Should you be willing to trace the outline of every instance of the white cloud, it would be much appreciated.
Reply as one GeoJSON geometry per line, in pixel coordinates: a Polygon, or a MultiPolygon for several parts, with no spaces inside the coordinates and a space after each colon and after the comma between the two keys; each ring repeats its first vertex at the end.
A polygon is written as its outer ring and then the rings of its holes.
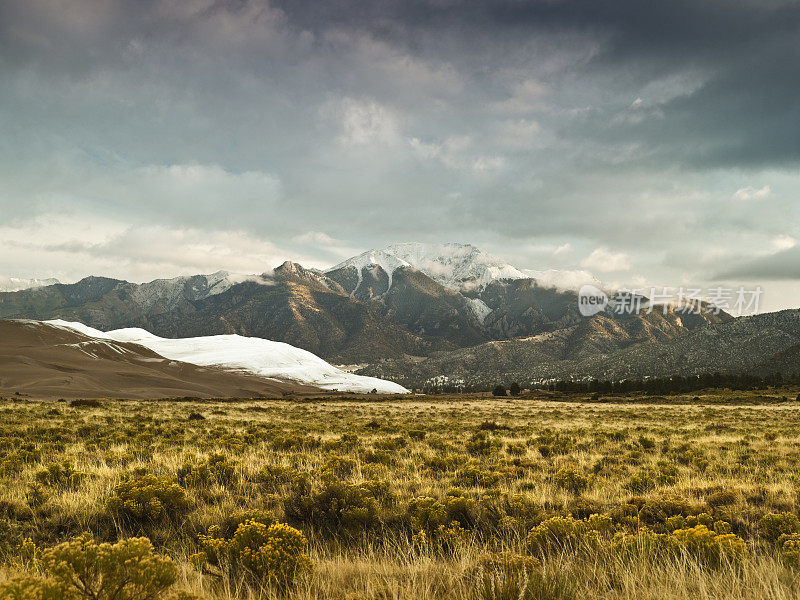
{"type": "Polygon", "coordinates": [[[484,173],[499,170],[506,166],[506,160],[503,156],[477,154],[473,149],[473,139],[467,135],[454,135],[448,137],[443,143],[426,142],[416,137],[409,138],[408,143],[415,155],[426,160],[437,160],[446,167],[453,170],[468,171],[475,173],[484,173]]]}
{"type": "Polygon", "coordinates": [[[779,235],[774,237],[770,242],[775,251],[782,251],[790,249],[797,245],[797,239],[791,236],[787,235],[779,235]]]}
{"type": "Polygon", "coordinates": [[[338,115],[341,131],[339,140],[344,146],[361,147],[375,145],[390,145],[400,140],[400,127],[398,117],[394,110],[371,99],[365,99],[345,98],[338,103],[338,115]]]}
{"type": "Polygon", "coordinates": [[[500,170],[507,164],[504,158],[500,156],[480,156],[474,160],[471,167],[474,172],[480,173],[500,170]]]}
{"type": "Polygon", "coordinates": [[[570,251],[571,249],[571,245],[570,243],[566,243],[559,246],[553,251],[553,255],[559,255],[570,251]]]}
{"type": "Polygon", "coordinates": [[[733,199],[739,201],[747,201],[764,199],[771,194],[771,189],[769,185],[766,185],[758,189],[751,187],[746,187],[738,189],[732,196],[733,199]]]}
{"type": "Polygon", "coordinates": [[[296,247],[286,249],[245,231],[224,229],[214,230],[156,225],[134,226],[85,214],[66,214],[62,213],[39,217],[20,223],[0,227],[0,274],[7,276],[55,277],[64,282],[74,281],[88,275],[99,275],[139,282],[155,279],[227,270],[244,273],[259,273],[271,270],[286,260],[294,260],[310,267],[328,266],[313,259],[314,255],[299,253],[296,247]]]}
{"type": "Polygon", "coordinates": [[[541,270],[534,270],[526,269],[522,271],[527,275],[537,280],[538,284],[543,287],[554,288],[561,290],[578,290],[582,286],[586,284],[590,284],[598,286],[602,285],[601,281],[595,277],[592,273],[584,270],[559,270],[555,269],[541,270]]]}
{"type": "Polygon", "coordinates": [[[606,248],[597,248],[586,258],[581,262],[581,266],[601,272],[620,271],[627,271],[632,267],[628,256],[625,252],[615,252],[611,251],[606,248]]]}
{"type": "Polygon", "coordinates": [[[362,249],[347,244],[345,241],[334,238],[324,232],[311,231],[291,237],[292,244],[308,247],[311,250],[317,251],[318,250],[340,259],[348,258],[360,253],[362,249]]]}
{"type": "Polygon", "coordinates": [[[538,121],[527,119],[507,119],[499,123],[494,139],[495,143],[513,149],[525,149],[533,147],[536,142],[540,140],[542,128],[538,121]]]}

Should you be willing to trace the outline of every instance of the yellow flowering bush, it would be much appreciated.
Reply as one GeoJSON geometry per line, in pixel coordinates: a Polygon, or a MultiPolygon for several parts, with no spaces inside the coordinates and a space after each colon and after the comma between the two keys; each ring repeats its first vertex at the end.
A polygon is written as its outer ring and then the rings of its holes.
{"type": "Polygon", "coordinates": [[[594,547],[598,545],[603,536],[610,534],[613,529],[613,522],[609,516],[593,514],[588,520],[579,520],[572,517],[553,517],[544,521],[530,531],[527,538],[527,545],[531,551],[541,555],[566,550],[575,551],[583,546],[594,547]]]}
{"type": "Polygon", "coordinates": [[[208,536],[201,536],[200,541],[202,552],[194,558],[202,564],[211,565],[230,577],[242,573],[252,581],[264,585],[286,588],[291,586],[297,577],[312,571],[312,562],[304,551],[307,543],[305,536],[299,531],[286,524],[276,523],[269,525],[253,520],[247,520],[239,526],[231,539],[217,537],[218,528],[210,528],[208,536]]]}
{"type": "Polygon", "coordinates": [[[41,551],[30,537],[27,537],[17,548],[17,556],[20,562],[24,565],[30,565],[35,563],[41,558],[41,551]]]}
{"type": "Polygon", "coordinates": [[[718,534],[704,525],[699,525],[690,528],[676,530],[672,535],[676,549],[687,553],[702,562],[711,565],[717,566],[728,560],[734,561],[742,559],[746,555],[747,549],[745,542],[738,536],[732,533],[718,534]]]}
{"type": "MultiPolygon", "coordinates": [[[[632,558],[636,556],[652,557],[674,555],[687,555],[708,566],[716,567],[725,563],[742,560],[747,555],[747,546],[743,539],[733,533],[720,533],[702,524],[676,530],[671,534],[660,534],[644,529],[634,534],[619,534],[613,539],[612,548],[622,558],[632,558]]],[[[719,531],[727,530],[720,521],[719,531]]]]}
{"type": "Polygon", "coordinates": [[[462,549],[467,545],[470,536],[469,531],[465,529],[456,521],[452,521],[448,526],[440,525],[437,529],[437,538],[443,551],[452,553],[462,549]]]}

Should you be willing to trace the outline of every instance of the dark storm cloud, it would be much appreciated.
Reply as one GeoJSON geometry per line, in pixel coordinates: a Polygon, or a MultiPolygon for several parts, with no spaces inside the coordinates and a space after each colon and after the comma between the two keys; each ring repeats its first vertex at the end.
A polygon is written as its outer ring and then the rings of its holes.
{"type": "Polygon", "coordinates": [[[726,280],[740,279],[753,280],[793,280],[800,279],[800,247],[793,247],[768,256],[751,259],[746,259],[722,272],[717,275],[715,279],[726,280]]]}
{"type": "Polygon", "coordinates": [[[589,133],[601,140],[639,142],[649,157],[694,166],[757,166],[767,164],[792,165],[800,159],[800,4],[793,2],[699,2],[692,0],[653,3],[630,0],[446,2],[379,1],[367,3],[347,1],[321,3],[291,0],[278,3],[292,20],[316,32],[334,25],[364,29],[423,53],[434,52],[471,69],[490,69],[502,62],[501,55],[522,46],[533,36],[574,34],[598,42],[597,50],[591,57],[572,66],[569,76],[599,88],[601,105],[594,119],[564,129],[576,137],[589,133]],[[698,80],[696,89],[675,89],[675,97],[659,103],[658,120],[608,122],[609,112],[628,105],[634,98],[619,97],[615,92],[635,93],[649,83],[686,72],[692,72],[698,80]],[[475,55],[496,53],[492,64],[474,60],[475,55]]]}
{"type": "MultiPolygon", "coordinates": [[[[246,252],[262,243],[273,254],[329,263],[360,249],[405,240],[476,242],[529,259],[520,267],[577,266],[589,256],[626,254],[631,275],[660,278],[710,277],[728,256],[755,255],[778,236],[800,237],[800,209],[794,201],[800,182],[800,3],[749,1],[457,1],[163,0],[74,0],[58,11],[47,0],[8,0],[0,4],[0,208],[6,239],[21,239],[0,265],[0,276],[33,265],[44,275],[52,252],[71,276],[85,263],[71,255],[84,248],[131,248],[131,265],[151,230],[178,244],[189,236],[193,250],[183,264],[195,269],[205,249],[229,244],[246,252]],[[43,240],[39,252],[31,248],[46,219],[103,223],[114,232],[88,231],[89,239],[43,240]],[[713,262],[692,260],[692,254],[714,255],[713,262]]],[[[224,268],[214,256],[209,254],[209,269],[224,268]]]]}

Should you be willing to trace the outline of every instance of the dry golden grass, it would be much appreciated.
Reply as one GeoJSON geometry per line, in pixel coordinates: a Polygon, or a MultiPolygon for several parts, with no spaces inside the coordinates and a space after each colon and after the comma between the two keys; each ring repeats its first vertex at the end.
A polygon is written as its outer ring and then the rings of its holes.
{"type": "Polygon", "coordinates": [[[38,567],[20,560],[18,547],[26,537],[45,549],[87,530],[103,541],[144,534],[178,565],[178,588],[208,599],[261,598],[281,594],[300,599],[394,599],[401,600],[511,598],[507,593],[488,594],[474,568],[489,552],[535,553],[525,541],[529,530],[552,517],[572,515],[580,521],[593,513],[611,516],[613,529],[599,547],[583,545],[541,555],[544,587],[522,591],[514,598],[692,599],[786,599],[800,597],[798,571],[781,555],[782,541],[768,538],[762,520],[767,513],[798,515],[800,451],[800,404],[772,400],[797,392],[778,389],[770,394],[711,392],[692,403],[686,398],[621,398],[596,404],[565,396],[558,400],[460,397],[356,401],[351,399],[184,402],[104,402],[101,407],[72,407],[65,403],[26,401],[0,403],[0,580],[38,567]],[[213,526],[232,526],[256,510],[304,531],[315,570],[284,593],[238,578],[216,578],[198,569],[189,557],[198,552],[199,538],[213,526]],[[673,528],[665,519],[672,515],[726,522],[747,545],[746,556],[714,565],[691,553],[621,555],[612,540],[649,529],[668,538],[673,528]],[[146,473],[180,481],[190,503],[171,517],[135,518],[110,510],[108,501],[120,481],[146,473]],[[53,463],[65,463],[77,473],[71,481],[49,481],[40,473],[53,463]],[[429,522],[414,502],[428,496],[443,512],[429,522]],[[444,530],[452,520],[461,523],[451,539],[444,530]],[[420,530],[426,531],[427,544],[411,541],[420,530]]]}

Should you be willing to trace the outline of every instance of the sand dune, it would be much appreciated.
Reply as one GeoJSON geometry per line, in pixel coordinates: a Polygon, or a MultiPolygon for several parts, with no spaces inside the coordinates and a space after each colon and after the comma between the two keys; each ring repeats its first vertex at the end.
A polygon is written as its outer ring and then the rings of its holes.
{"type": "Polygon", "coordinates": [[[318,388],[286,381],[281,381],[209,367],[204,367],[168,359],[145,347],[134,343],[97,339],[76,331],[37,321],[17,320],[0,320],[0,397],[17,393],[36,398],[96,398],[109,397],[132,398],[155,398],[175,396],[216,397],[246,397],[279,395],[284,392],[303,394],[319,392],[318,388]]]}

